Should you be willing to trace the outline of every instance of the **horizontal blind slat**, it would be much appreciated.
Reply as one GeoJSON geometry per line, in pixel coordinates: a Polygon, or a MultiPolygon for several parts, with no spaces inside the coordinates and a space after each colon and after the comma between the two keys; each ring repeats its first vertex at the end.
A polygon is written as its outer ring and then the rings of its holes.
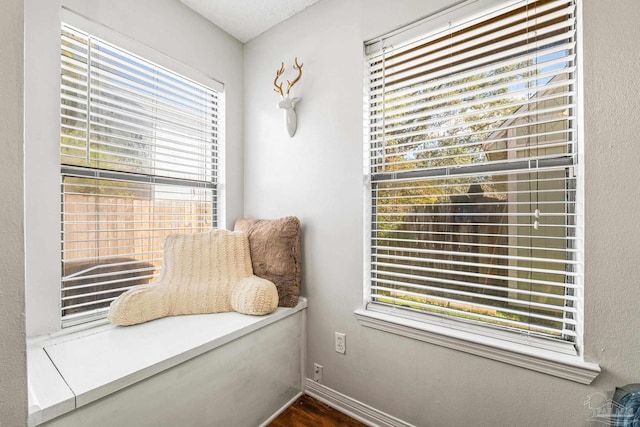
{"type": "MultiPolygon", "coordinates": [[[[399,294],[406,293],[418,298],[433,298],[435,293],[439,299],[452,303],[464,304],[470,302],[463,297],[471,297],[476,301],[472,301],[470,305],[489,310],[493,309],[508,313],[556,322],[558,322],[558,318],[537,312],[534,310],[561,312],[560,315],[567,313],[575,313],[575,309],[539,303],[533,301],[505,298],[489,294],[483,294],[455,289],[443,288],[431,286],[413,284],[408,286],[404,283],[402,289],[391,287],[383,286],[384,284],[393,285],[397,284],[401,282],[376,278],[372,282],[383,284],[372,286],[376,290],[386,292],[390,294],[399,294]],[[497,305],[498,302],[503,303],[509,303],[507,306],[497,305]],[[509,307],[524,306],[524,309],[509,308],[509,307]],[[484,300],[488,303],[480,303],[476,300],[484,300]],[[405,288],[410,288],[416,291],[409,291],[405,288]],[[418,291],[430,292],[431,293],[416,292],[418,291]],[[490,304],[491,301],[495,302],[495,305],[490,304]],[[449,295],[447,297],[439,295],[449,295]]],[[[565,320],[568,324],[575,325],[575,321],[571,320],[565,320]]]]}
{"type": "Polygon", "coordinates": [[[61,136],[62,266],[61,313],[63,326],[81,323],[105,316],[109,305],[118,294],[156,278],[162,268],[163,242],[168,234],[206,231],[216,226],[219,117],[222,105],[216,92],[103,41],[63,24],[61,34],[61,136]]]}
{"type": "Polygon", "coordinates": [[[576,84],[575,6],[573,1],[539,0],[507,8],[481,19],[374,53],[368,59],[368,150],[371,182],[371,263],[371,301],[407,309],[453,316],[510,328],[531,330],[540,335],[569,341],[574,340],[578,300],[574,293],[579,289],[576,196],[576,84]]]}

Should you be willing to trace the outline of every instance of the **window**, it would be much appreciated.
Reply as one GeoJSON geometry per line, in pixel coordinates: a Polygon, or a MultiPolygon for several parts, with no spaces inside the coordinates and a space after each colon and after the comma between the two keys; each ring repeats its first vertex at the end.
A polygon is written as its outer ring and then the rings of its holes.
{"type": "Polygon", "coordinates": [[[415,25],[368,43],[368,113],[368,172],[370,184],[370,270],[367,308],[432,323],[446,319],[448,327],[482,331],[502,337],[526,337],[529,343],[572,354],[579,333],[580,247],[577,243],[578,216],[576,199],[578,148],[576,113],[576,20],[573,0],[531,0],[514,3],[433,32],[434,22],[415,25]]]}
{"type": "Polygon", "coordinates": [[[62,268],[61,291],[61,318],[63,327],[85,322],[105,316],[111,301],[124,291],[136,285],[148,283],[158,275],[162,267],[162,246],[165,236],[172,233],[205,231],[217,225],[217,195],[220,94],[213,90],[64,23],[61,30],[60,156],[61,190],[61,254],[62,268]]]}

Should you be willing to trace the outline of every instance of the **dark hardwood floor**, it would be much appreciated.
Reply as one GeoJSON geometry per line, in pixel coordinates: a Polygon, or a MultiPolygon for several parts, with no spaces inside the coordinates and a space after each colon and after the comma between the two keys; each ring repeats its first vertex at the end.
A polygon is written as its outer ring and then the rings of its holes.
{"type": "Polygon", "coordinates": [[[344,427],[366,427],[366,425],[349,417],[321,402],[306,395],[302,395],[299,399],[276,418],[268,427],[333,427],[337,426],[344,427]]]}

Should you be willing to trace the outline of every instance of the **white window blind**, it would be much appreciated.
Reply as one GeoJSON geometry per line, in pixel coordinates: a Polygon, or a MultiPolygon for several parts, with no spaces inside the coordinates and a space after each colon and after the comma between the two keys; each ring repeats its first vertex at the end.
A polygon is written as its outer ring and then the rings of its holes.
{"type": "Polygon", "coordinates": [[[61,159],[62,259],[61,315],[63,327],[105,316],[111,301],[121,293],[133,286],[149,283],[162,269],[162,244],[167,234],[204,231],[216,226],[219,115],[219,93],[75,28],[63,24],[61,34],[61,127],[60,150],[61,159]]]}
{"type": "Polygon", "coordinates": [[[576,191],[577,140],[576,135],[576,26],[574,1],[562,0],[520,1],[449,28],[398,44],[398,32],[368,44],[368,97],[370,201],[371,254],[369,308],[393,307],[395,313],[424,313],[426,318],[455,318],[460,322],[481,324],[563,342],[575,341],[578,309],[577,296],[576,191]]]}

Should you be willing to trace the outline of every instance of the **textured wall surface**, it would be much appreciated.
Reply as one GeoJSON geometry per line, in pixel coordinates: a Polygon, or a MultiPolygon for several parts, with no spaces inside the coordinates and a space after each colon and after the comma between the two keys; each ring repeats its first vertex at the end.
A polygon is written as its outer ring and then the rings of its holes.
{"type": "Polygon", "coordinates": [[[640,12],[636,0],[584,1],[583,39],[584,61],[584,162],[586,175],[585,200],[585,336],[586,360],[599,363],[604,373],[588,386],[360,326],[352,312],[362,304],[363,266],[363,42],[450,4],[455,1],[323,0],[245,45],[245,214],[249,217],[270,218],[294,214],[301,219],[303,230],[303,295],[309,297],[307,377],[312,377],[313,362],[322,364],[325,385],[411,423],[422,426],[589,426],[592,412],[583,402],[594,393],[610,394],[614,387],[640,381],[640,290],[636,265],[640,255],[640,240],[636,220],[640,202],[635,186],[640,180],[637,113],[640,109],[638,85],[640,34],[640,12]],[[272,80],[281,60],[289,67],[296,55],[304,65],[302,79],[291,91],[303,100],[298,104],[298,131],[292,140],[286,134],[281,111],[275,107],[279,97],[272,91],[272,80]],[[333,331],[346,332],[348,345],[346,357],[333,351],[333,331]]]}
{"type": "Polygon", "coordinates": [[[640,25],[640,8],[635,0],[617,0],[609,2],[586,0],[584,4],[584,100],[586,207],[585,241],[586,321],[585,329],[586,353],[600,363],[605,372],[596,384],[599,388],[610,389],[615,386],[640,381],[640,281],[638,273],[638,261],[640,257],[640,228],[637,223],[640,206],[640,193],[637,186],[640,181],[640,125],[638,119],[640,108],[640,84],[638,77],[640,70],[640,25]]]}
{"type": "Polygon", "coordinates": [[[0,145],[2,152],[0,159],[0,233],[1,237],[0,242],[0,426],[19,426],[26,425],[27,408],[27,387],[25,341],[24,249],[23,204],[23,30],[23,14],[24,2],[20,0],[10,0],[3,3],[0,15],[0,74],[2,78],[0,86],[0,145]]]}

